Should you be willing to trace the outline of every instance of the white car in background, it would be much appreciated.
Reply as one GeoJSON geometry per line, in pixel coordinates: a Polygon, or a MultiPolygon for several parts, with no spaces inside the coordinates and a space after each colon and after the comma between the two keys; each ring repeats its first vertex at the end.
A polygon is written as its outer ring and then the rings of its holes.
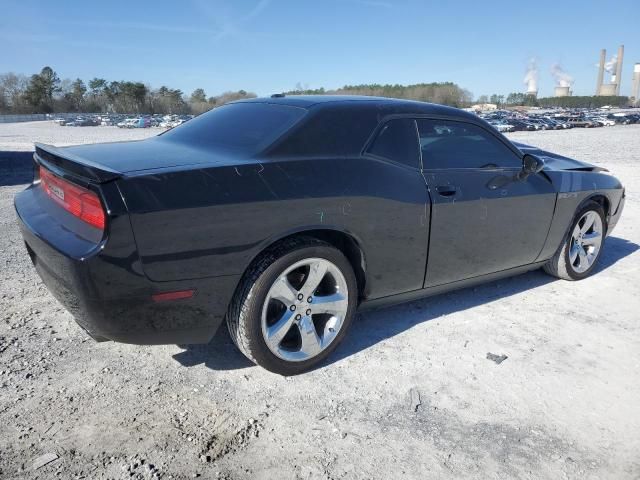
{"type": "Polygon", "coordinates": [[[139,121],[139,119],[135,118],[128,118],[117,124],[118,128],[135,128],[139,121]]]}
{"type": "Polygon", "coordinates": [[[490,124],[500,132],[502,133],[507,132],[511,132],[515,131],[515,127],[514,126],[507,123],[502,122],[498,121],[489,121],[490,124]]]}
{"type": "Polygon", "coordinates": [[[615,126],[616,124],[617,123],[613,120],[605,117],[595,117],[592,119],[601,123],[605,126],[615,126]]]}

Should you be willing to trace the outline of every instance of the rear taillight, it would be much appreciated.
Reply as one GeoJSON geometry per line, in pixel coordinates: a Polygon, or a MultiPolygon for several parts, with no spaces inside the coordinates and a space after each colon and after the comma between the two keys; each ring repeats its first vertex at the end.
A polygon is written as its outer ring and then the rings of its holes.
{"type": "Polygon", "coordinates": [[[41,166],[39,170],[41,186],[51,199],[71,214],[89,224],[99,229],[104,230],[105,222],[105,214],[99,198],[95,193],[87,189],[77,186],[53,174],[41,166]]]}

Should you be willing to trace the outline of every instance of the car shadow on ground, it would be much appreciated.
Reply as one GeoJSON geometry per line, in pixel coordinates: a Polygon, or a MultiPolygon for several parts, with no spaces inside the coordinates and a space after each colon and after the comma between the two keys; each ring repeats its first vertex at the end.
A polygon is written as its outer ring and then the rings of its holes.
{"type": "Polygon", "coordinates": [[[33,152],[25,151],[0,151],[0,186],[9,186],[20,185],[30,183],[33,179],[33,152]]]}
{"type": "MultiPolygon", "coordinates": [[[[545,285],[556,280],[540,270],[536,270],[518,276],[419,300],[358,315],[349,333],[343,342],[331,356],[316,368],[322,368],[330,364],[367,349],[378,343],[401,333],[419,324],[457,312],[463,311],[545,285]],[[390,322],[388,317],[393,317],[394,321],[390,322]]],[[[223,324],[209,344],[184,346],[185,350],[172,357],[181,364],[188,367],[202,364],[214,370],[226,370],[241,369],[254,365],[237,350],[223,324]]],[[[606,245],[595,275],[607,269],[638,250],[640,246],[624,239],[613,236],[606,239],[606,245]]]]}

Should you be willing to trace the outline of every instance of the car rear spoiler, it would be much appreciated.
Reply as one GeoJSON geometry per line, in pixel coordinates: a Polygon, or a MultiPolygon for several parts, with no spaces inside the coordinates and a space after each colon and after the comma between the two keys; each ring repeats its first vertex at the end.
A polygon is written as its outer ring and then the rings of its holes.
{"type": "Polygon", "coordinates": [[[48,165],[61,170],[90,181],[98,183],[105,183],[121,177],[122,173],[114,170],[111,168],[97,163],[64,150],[65,149],[50,145],[39,143],[35,143],[35,151],[34,158],[37,163],[48,165]]]}

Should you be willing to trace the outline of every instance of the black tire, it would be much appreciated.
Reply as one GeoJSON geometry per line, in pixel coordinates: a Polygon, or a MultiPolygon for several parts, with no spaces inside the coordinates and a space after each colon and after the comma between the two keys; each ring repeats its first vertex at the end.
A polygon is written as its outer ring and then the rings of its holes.
{"type": "Polygon", "coordinates": [[[589,276],[594,270],[598,263],[605,245],[606,233],[607,227],[605,213],[603,207],[598,203],[593,201],[589,201],[580,208],[576,213],[563,239],[562,243],[554,255],[543,267],[544,271],[550,275],[562,279],[571,281],[580,280],[589,276]],[[569,251],[572,233],[578,221],[589,211],[595,211],[600,217],[603,225],[602,242],[597,257],[591,266],[585,271],[580,273],[575,271],[571,266],[569,258],[569,251]]]}
{"type": "Polygon", "coordinates": [[[299,374],[311,369],[327,358],[342,340],[346,334],[355,314],[358,301],[358,289],[355,275],[349,262],[342,252],[325,242],[309,237],[296,237],[283,241],[266,251],[255,260],[244,275],[235,293],[227,314],[227,323],[231,338],[239,349],[249,360],[270,371],[287,376],[299,374]],[[345,278],[348,290],[348,304],[347,311],[340,330],[332,342],[316,356],[304,361],[287,361],[275,355],[268,347],[262,333],[261,318],[263,305],[271,287],[278,277],[291,265],[307,258],[322,258],[330,261],[338,268],[345,278]]]}

